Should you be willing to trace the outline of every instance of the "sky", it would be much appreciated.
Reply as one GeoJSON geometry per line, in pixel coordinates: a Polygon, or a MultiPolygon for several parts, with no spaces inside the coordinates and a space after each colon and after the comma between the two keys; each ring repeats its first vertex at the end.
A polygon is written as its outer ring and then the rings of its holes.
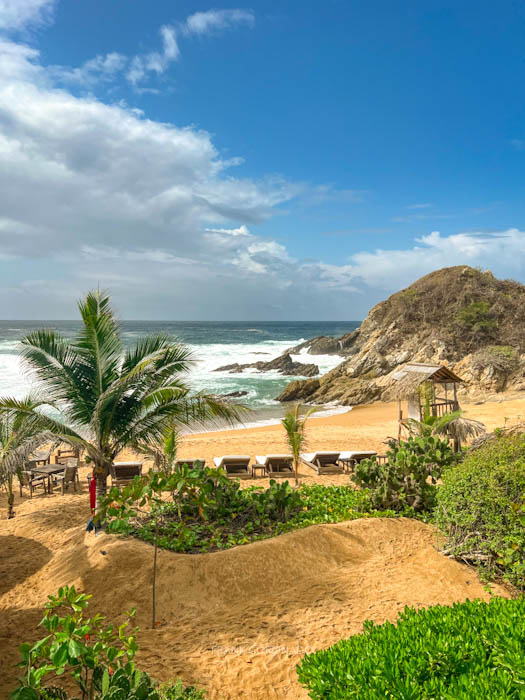
{"type": "Polygon", "coordinates": [[[0,319],[75,319],[77,298],[96,286],[109,290],[122,319],[197,320],[361,320],[372,305],[426,273],[445,266],[467,264],[525,282],[525,5],[513,1],[381,0],[253,0],[246,6],[179,0],[0,0],[0,319]]]}

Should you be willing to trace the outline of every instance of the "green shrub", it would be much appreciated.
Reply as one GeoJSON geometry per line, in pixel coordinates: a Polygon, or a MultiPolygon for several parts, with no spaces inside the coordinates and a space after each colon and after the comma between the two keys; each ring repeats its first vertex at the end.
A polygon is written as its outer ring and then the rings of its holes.
{"type": "Polygon", "coordinates": [[[376,458],[362,460],[356,467],[352,479],[360,488],[369,490],[371,507],[384,510],[403,511],[410,508],[417,512],[431,511],[435,503],[437,479],[441,476],[443,469],[453,463],[455,458],[448,442],[435,436],[411,437],[406,441],[392,442],[387,454],[387,464],[380,464],[376,458]]]}
{"type": "Polygon", "coordinates": [[[446,550],[460,559],[482,567],[488,575],[504,574],[506,578],[514,584],[523,587],[525,572],[525,530],[521,505],[525,491],[525,435],[519,434],[493,438],[466,457],[465,461],[444,474],[442,486],[438,490],[436,521],[446,537],[446,550]]]}
{"type": "Polygon", "coordinates": [[[391,517],[396,515],[393,510],[378,510],[373,507],[367,490],[357,491],[350,486],[305,485],[294,490],[287,481],[277,482],[271,479],[269,489],[253,487],[242,489],[238,480],[230,480],[219,470],[210,469],[188,470],[183,469],[168,476],[156,472],[139,478],[123,489],[111,489],[105,500],[106,528],[109,532],[131,534],[165,549],[188,553],[207,552],[229,548],[319,523],[331,523],[371,516],[391,517]],[[162,492],[171,492],[172,502],[162,500],[162,492]]]}
{"type": "Polygon", "coordinates": [[[451,607],[437,606],[417,611],[408,607],[400,614],[396,625],[388,623],[380,625],[365,621],[364,632],[327,649],[305,656],[297,669],[300,682],[308,689],[312,700],[341,700],[345,699],[376,700],[387,698],[394,700],[498,700],[502,698],[521,699],[525,697],[525,599],[510,600],[495,598],[489,604],[479,601],[457,603],[451,607]]]}
{"type": "MultiPolygon", "coordinates": [[[[137,627],[130,634],[127,622],[118,627],[112,625],[106,626],[101,614],[89,619],[83,615],[91,596],[77,592],[74,587],[59,588],[57,596],[49,596],[41,626],[46,630],[46,636],[34,644],[25,643],[20,646],[22,661],[19,665],[25,670],[18,686],[11,694],[11,700],[64,700],[80,698],[84,700],[203,700],[203,693],[192,687],[184,687],[180,681],[167,684],[159,684],[146,673],[137,669],[133,660],[138,649],[136,639],[137,627]],[[77,693],[72,697],[64,690],[63,683],[77,686],[77,693]]],[[[127,617],[135,615],[132,610],[127,617]]]]}
{"type": "Polygon", "coordinates": [[[459,311],[456,316],[456,320],[462,325],[475,331],[481,332],[491,330],[497,326],[497,322],[488,302],[484,301],[477,301],[470,304],[459,311]]]}

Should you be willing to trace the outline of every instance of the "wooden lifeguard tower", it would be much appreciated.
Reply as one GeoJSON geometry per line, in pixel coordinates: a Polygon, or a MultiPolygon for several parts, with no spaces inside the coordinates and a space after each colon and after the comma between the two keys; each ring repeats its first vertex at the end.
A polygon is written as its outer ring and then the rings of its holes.
{"type": "Polygon", "coordinates": [[[409,363],[392,375],[397,382],[394,390],[394,394],[398,401],[399,420],[400,432],[405,419],[423,420],[426,412],[433,416],[440,417],[458,410],[457,386],[464,381],[446,366],[418,363],[409,363]],[[406,415],[403,414],[402,405],[403,400],[407,402],[407,410],[406,415]]]}

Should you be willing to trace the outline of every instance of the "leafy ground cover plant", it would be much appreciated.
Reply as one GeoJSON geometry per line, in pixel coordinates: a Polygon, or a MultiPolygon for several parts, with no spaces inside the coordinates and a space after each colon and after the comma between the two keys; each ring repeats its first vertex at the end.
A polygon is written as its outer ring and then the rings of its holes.
{"type": "Polygon", "coordinates": [[[435,506],[437,480],[441,477],[444,469],[454,463],[456,458],[447,440],[443,440],[435,436],[422,436],[418,437],[410,437],[405,441],[391,441],[386,464],[379,463],[375,457],[363,460],[356,466],[352,479],[360,488],[368,490],[371,507],[379,509],[389,509],[399,512],[410,508],[417,513],[431,510],[435,506]]]}
{"type": "Polygon", "coordinates": [[[340,642],[328,649],[305,656],[297,669],[300,682],[308,689],[312,700],[378,700],[382,698],[401,700],[471,700],[475,698],[522,699],[525,686],[525,597],[513,600],[494,598],[488,603],[473,600],[451,606],[436,606],[420,610],[407,608],[400,614],[396,624],[386,623],[379,626],[367,620],[363,633],[340,642]]]}
{"type": "Polygon", "coordinates": [[[191,470],[184,466],[168,477],[159,473],[140,479],[120,491],[112,489],[107,498],[107,531],[133,535],[160,547],[178,552],[196,553],[220,550],[262,539],[318,523],[332,523],[367,516],[395,516],[393,511],[371,511],[368,492],[359,492],[348,486],[331,486],[311,485],[293,489],[286,480],[280,483],[272,480],[268,489],[254,487],[242,489],[238,480],[229,480],[222,470],[204,469],[191,470]],[[145,496],[145,489],[151,489],[151,482],[158,493],[153,500],[145,496]],[[158,487],[165,492],[159,499],[158,487]]]}
{"type": "MultiPolygon", "coordinates": [[[[46,636],[34,644],[24,643],[20,648],[24,672],[18,688],[11,693],[12,700],[200,700],[205,696],[194,687],[184,687],[180,681],[161,685],[144,672],[137,669],[134,660],[138,647],[136,639],[137,628],[129,632],[129,619],[120,626],[106,625],[104,617],[98,614],[90,618],[84,616],[91,596],[76,591],[74,587],[59,588],[57,596],[50,596],[40,625],[47,631],[46,636]],[[68,690],[74,686],[76,690],[72,696],[68,690]]],[[[132,619],[133,610],[125,614],[132,619]]]]}
{"type": "Polygon", "coordinates": [[[489,577],[501,575],[523,590],[525,579],[525,513],[522,509],[525,490],[525,435],[521,433],[493,437],[467,456],[463,462],[445,473],[437,495],[436,521],[446,538],[445,551],[468,563],[476,565],[489,577]]]}

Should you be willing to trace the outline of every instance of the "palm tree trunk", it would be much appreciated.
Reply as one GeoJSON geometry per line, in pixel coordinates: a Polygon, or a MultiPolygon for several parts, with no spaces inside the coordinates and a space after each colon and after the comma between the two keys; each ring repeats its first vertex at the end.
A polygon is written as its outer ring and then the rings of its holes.
{"type": "Polygon", "coordinates": [[[8,509],[7,518],[9,519],[13,518],[15,514],[13,508],[14,503],[14,499],[13,484],[12,475],[8,475],[7,480],[7,490],[8,494],[7,501],[8,509]]]}
{"type": "Polygon", "coordinates": [[[299,484],[298,473],[298,461],[297,457],[294,457],[294,465],[295,481],[295,485],[297,488],[299,484]]]}
{"type": "Polygon", "coordinates": [[[95,520],[96,525],[100,527],[98,515],[101,509],[101,504],[107,492],[107,484],[108,470],[104,465],[96,464],[95,468],[96,490],[95,520]]]}

